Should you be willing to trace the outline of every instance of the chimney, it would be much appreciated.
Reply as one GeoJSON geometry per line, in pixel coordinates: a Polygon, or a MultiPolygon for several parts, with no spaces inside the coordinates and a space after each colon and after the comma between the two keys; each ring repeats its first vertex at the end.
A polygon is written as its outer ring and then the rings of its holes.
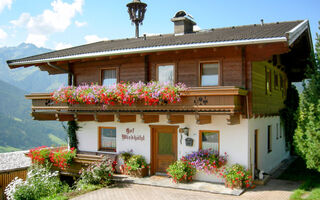
{"type": "Polygon", "coordinates": [[[193,33],[193,26],[197,24],[192,20],[193,18],[192,16],[188,14],[184,11],[178,11],[175,15],[171,20],[173,23],[174,21],[174,33],[177,34],[182,34],[193,33]]]}

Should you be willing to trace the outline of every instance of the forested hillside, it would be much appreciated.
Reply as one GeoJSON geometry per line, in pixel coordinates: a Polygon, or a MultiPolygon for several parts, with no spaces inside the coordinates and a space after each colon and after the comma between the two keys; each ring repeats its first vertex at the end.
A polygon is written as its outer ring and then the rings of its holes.
{"type": "Polygon", "coordinates": [[[33,92],[44,92],[51,91],[65,82],[66,78],[65,76],[49,76],[46,72],[42,72],[38,69],[34,67],[10,70],[5,61],[9,59],[14,59],[20,57],[28,56],[49,51],[48,49],[38,48],[36,46],[29,44],[22,44],[17,47],[8,47],[0,48],[0,132],[0,152],[4,152],[31,148],[43,145],[51,146],[52,145],[57,146],[63,143],[66,143],[66,134],[60,122],[52,121],[53,122],[37,121],[33,121],[30,115],[31,109],[31,101],[25,99],[24,95],[33,92]]]}

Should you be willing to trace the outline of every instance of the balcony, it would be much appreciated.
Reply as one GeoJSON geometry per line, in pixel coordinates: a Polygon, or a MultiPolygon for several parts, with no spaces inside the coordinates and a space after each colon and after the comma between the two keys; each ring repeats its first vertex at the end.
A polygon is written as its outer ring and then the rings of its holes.
{"type": "Polygon", "coordinates": [[[101,121],[109,119],[110,121],[116,115],[121,115],[125,113],[136,114],[181,114],[227,114],[232,116],[241,114],[246,115],[246,99],[247,91],[236,87],[228,86],[224,86],[222,87],[203,87],[191,88],[181,94],[181,101],[177,103],[173,104],[151,106],[145,105],[141,102],[137,102],[131,106],[127,105],[95,105],[79,104],[69,105],[66,103],[56,103],[51,99],[51,95],[48,93],[37,93],[26,95],[26,98],[32,100],[32,115],[35,120],[50,120],[69,121],[73,120],[86,121],[101,121]]]}

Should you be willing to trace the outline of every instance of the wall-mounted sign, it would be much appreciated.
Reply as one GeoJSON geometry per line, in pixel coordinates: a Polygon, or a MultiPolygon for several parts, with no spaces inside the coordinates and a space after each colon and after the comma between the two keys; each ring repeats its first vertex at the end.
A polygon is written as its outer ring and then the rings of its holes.
{"type": "Polygon", "coordinates": [[[137,135],[133,132],[135,132],[134,129],[135,128],[127,128],[126,130],[126,134],[122,134],[122,140],[128,140],[139,141],[143,141],[145,140],[145,136],[141,134],[142,135],[137,135]]]}

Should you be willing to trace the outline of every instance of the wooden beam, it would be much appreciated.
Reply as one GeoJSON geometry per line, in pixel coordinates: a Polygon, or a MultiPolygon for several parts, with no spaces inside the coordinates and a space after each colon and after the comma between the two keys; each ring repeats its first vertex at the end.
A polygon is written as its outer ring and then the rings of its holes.
{"type": "Polygon", "coordinates": [[[227,120],[227,124],[229,125],[233,125],[240,124],[240,114],[231,114],[227,120]]]}
{"type": "Polygon", "coordinates": [[[90,115],[92,114],[79,114],[78,116],[77,114],[78,120],[79,121],[95,121],[94,116],[94,114],[90,115]]]}
{"type": "Polygon", "coordinates": [[[136,121],[136,115],[126,115],[120,114],[119,117],[120,123],[137,122],[136,121]]]}
{"type": "Polygon", "coordinates": [[[168,121],[168,123],[171,124],[175,124],[184,123],[184,115],[175,115],[169,114],[167,115],[168,121]]]}
{"type": "Polygon", "coordinates": [[[146,123],[155,123],[159,122],[159,115],[148,115],[142,114],[143,122],[146,123]]]}
{"type": "Polygon", "coordinates": [[[108,114],[110,115],[97,114],[96,117],[97,115],[97,121],[100,122],[112,122],[116,119],[114,119],[114,115],[112,114],[113,115],[108,114]]]}
{"type": "Polygon", "coordinates": [[[209,124],[212,122],[212,116],[210,115],[200,115],[198,114],[194,117],[196,117],[196,122],[198,125],[209,124]]]}

